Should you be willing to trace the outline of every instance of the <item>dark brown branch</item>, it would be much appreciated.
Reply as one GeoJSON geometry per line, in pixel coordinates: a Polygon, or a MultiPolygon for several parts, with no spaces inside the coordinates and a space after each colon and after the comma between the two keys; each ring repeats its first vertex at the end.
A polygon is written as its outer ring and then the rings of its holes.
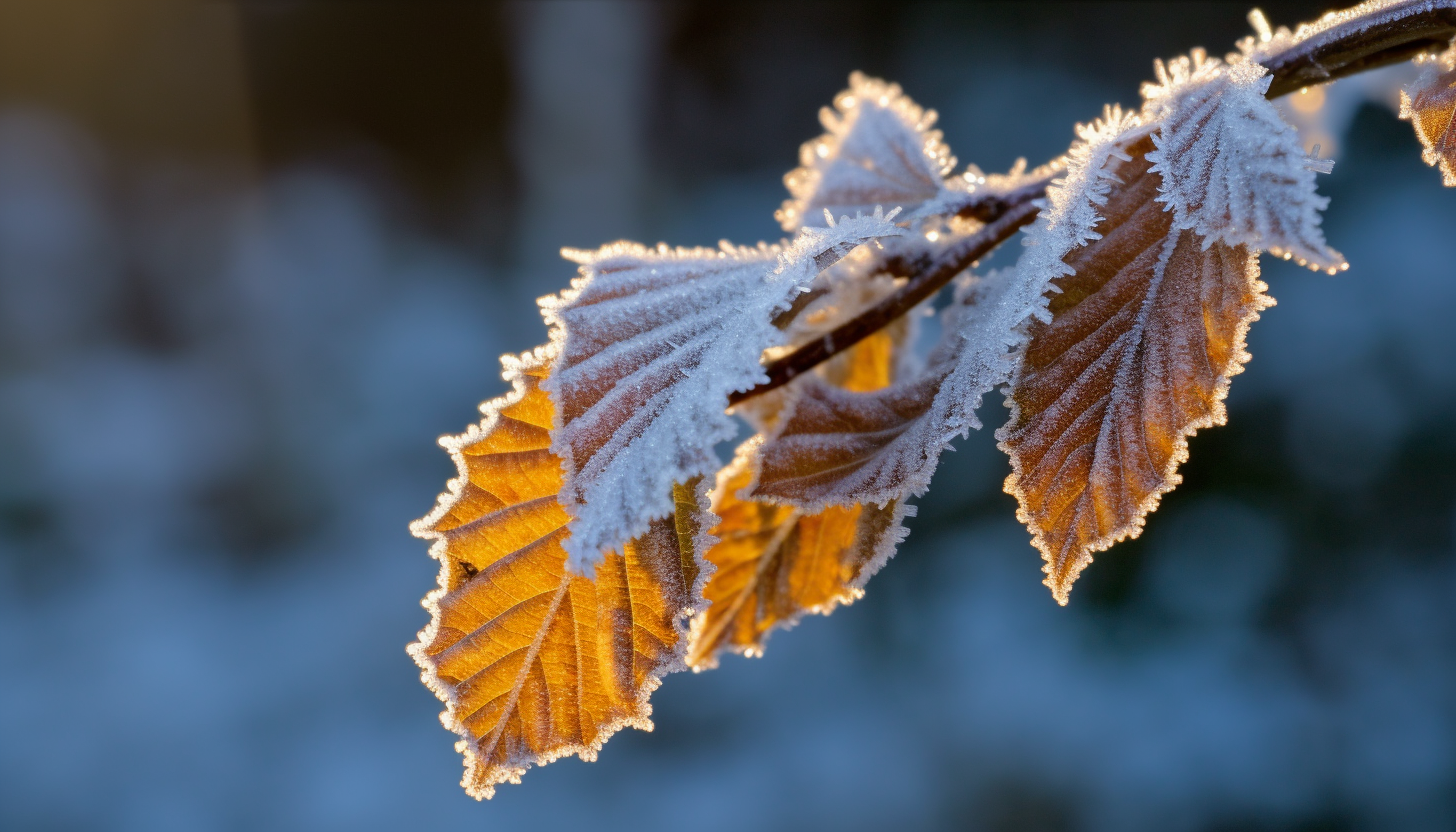
{"type": "MultiPolygon", "coordinates": [[[[1406,0],[1331,26],[1262,61],[1273,77],[1267,96],[1272,99],[1314,85],[1445,49],[1456,36],[1456,0],[1406,0]]],[[[777,388],[864,339],[930,297],[960,273],[1035,219],[1038,210],[1032,202],[1045,194],[1050,176],[1006,194],[992,195],[960,211],[987,224],[979,232],[939,256],[894,293],[829,334],[765,365],[768,381],[729,397],[732,405],[777,388]]]]}

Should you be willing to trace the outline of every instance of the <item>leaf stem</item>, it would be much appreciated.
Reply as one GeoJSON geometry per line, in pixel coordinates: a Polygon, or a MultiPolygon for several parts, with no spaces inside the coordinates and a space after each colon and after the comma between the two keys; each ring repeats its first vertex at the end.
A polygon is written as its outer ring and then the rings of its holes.
{"type": "MultiPolygon", "coordinates": [[[[1306,36],[1284,50],[1260,60],[1273,77],[1266,97],[1273,99],[1311,86],[1406,60],[1417,55],[1444,50],[1456,36],[1456,0],[1405,0],[1384,5],[1374,5],[1306,36]]],[[[731,406],[784,385],[823,362],[848,349],[921,303],[1037,217],[1037,204],[1051,180],[1049,176],[1007,194],[989,195],[987,200],[973,204],[960,212],[986,223],[979,231],[933,260],[894,293],[831,332],[765,365],[768,380],[750,389],[730,395],[731,406]]],[[[1330,14],[1341,16],[1355,10],[1330,14]]]]}

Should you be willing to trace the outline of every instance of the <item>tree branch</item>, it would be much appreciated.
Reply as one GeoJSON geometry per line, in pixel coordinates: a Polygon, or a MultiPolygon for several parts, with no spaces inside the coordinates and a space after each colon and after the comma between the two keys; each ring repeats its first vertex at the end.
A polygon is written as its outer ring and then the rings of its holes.
{"type": "MultiPolygon", "coordinates": [[[[1361,7],[1329,14],[1292,46],[1260,60],[1273,77],[1267,95],[1271,100],[1310,86],[1410,59],[1418,54],[1442,51],[1456,38],[1456,0],[1406,0],[1381,6],[1361,7]]],[[[1035,218],[1038,213],[1034,201],[1043,196],[1051,176],[1005,194],[995,194],[968,206],[961,213],[986,223],[980,231],[940,255],[895,292],[825,336],[808,343],[764,366],[768,381],[730,396],[730,406],[777,388],[859,342],[924,301],[1035,218]]]]}

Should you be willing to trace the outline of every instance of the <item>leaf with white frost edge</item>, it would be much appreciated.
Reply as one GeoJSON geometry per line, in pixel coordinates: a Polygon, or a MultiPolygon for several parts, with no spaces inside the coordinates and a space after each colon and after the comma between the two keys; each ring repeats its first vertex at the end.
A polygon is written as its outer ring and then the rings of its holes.
{"type": "Polygon", "coordinates": [[[1073,582],[1095,553],[1126,537],[1136,536],[1161,496],[1179,483],[1178,466],[1187,459],[1188,435],[1224,420],[1223,397],[1248,356],[1242,345],[1248,326],[1271,301],[1258,277],[1257,254],[1247,247],[1216,243],[1206,249],[1193,231],[1173,229],[1173,217],[1156,203],[1162,178],[1150,171],[1151,136],[1127,146],[1130,159],[1114,168],[1121,184],[1108,196],[1097,231],[1104,236],[1067,256],[1070,272],[1057,283],[1063,292],[1050,301],[1051,322],[1034,325],[1008,393],[1012,416],[996,436],[1013,464],[1004,489],[1018,498],[1018,514],[1045,558],[1046,583],[1064,605],[1073,582]]]}
{"type": "Polygon", "coordinates": [[[464,788],[477,799],[489,799],[500,783],[517,782],[528,769],[573,753],[591,761],[610,736],[625,726],[651,730],[649,698],[665,674],[684,669],[687,618],[703,608],[702,588],[711,568],[701,557],[715,542],[706,531],[718,521],[707,509],[705,481],[673,487],[674,516],[653,522],[648,533],[605,557],[593,578],[571,572],[562,543],[569,517],[556,498],[563,477],[559,459],[548,451],[554,407],[540,386],[555,358],[551,344],[522,355],[502,357],[503,377],[512,383],[512,392],[482,404],[483,420],[461,435],[441,438],[458,468],[433,512],[410,527],[415,535],[432,540],[431,555],[440,561],[438,586],[422,601],[432,619],[408,650],[422,670],[422,680],[446,705],[440,721],[461,738],[455,746],[465,757],[464,788]]]}
{"type": "MultiPolygon", "coordinates": [[[[801,146],[801,166],[785,175],[784,182],[792,196],[775,215],[787,232],[817,223],[827,210],[833,217],[868,212],[877,206],[900,207],[911,216],[924,204],[951,195],[945,179],[957,162],[941,139],[941,132],[931,129],[938,115],[915,104],[898,86],[854,72],[850,77],[850,87],[835,97],[834,108],[821,108],[820,119],[828,133],[801,146]]],[[[950,188],[958,188],[965,183],[953,179],[950,188]]]]}
{"type": "Polygon", "coordinates": [[[567,476],[560,498],[573,517],[566,545],[571,568],[589,575],[602,553],[646,532],[649,523],[672,512],[671,485],[714,473],[721,466],[712,448],[735,434],[733,419],[724,413],[729,395],[767,380],[759,360],[764,350],[782,342],[783,335],[771,322],[823,270],[865,242],[906,233],[891,222],[895,212],[844,219],[828,228],[806,228],[786,247],[673,249],[618,242],[593,252],[567,251],[563,254],[581,265],[570,289],[539,302],[560,354],[544,386],[557,406],[552,451],[562,458],[567,476]]]}
{"type": "Polygon", "coordinates": [[[1456,188],[1456,46],[1437,59],[1429,62],[1417,80],[1401,91],[1400,118],[1411,121],[1423,149],[1422,157],[1425,162],[1441,172],[1444,186],[1456,188]]]}
{"type": "Polygon", "coordinates": [[[1195,49],[1191,56],[1155,64],[1159,83],[1143,85],[1148,121],[1159,123],[1153,136],[1156,150],[1147,156],[1164,180],[1158,200],[1174,213],[1174,228],[1194,230],[1206,248],[1216,243],[1269,251],[1313,268],[1335,271],[1345,267],[1344,257],[1327,245],[1320,227],[1320,213],[1329,201],[1316,193],[1316,172],[1329,167],[1305,155],[1296,129],[1284,122],[1275,106],[1264,96],[1273,78],[1261,65],[1242,60],[1230,66],[1195,49]]]}

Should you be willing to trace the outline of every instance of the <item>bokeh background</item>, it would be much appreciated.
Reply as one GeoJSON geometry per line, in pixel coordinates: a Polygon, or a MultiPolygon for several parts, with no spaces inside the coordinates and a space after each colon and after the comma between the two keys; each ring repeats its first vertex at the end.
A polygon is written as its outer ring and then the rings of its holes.
{"type": "MultiPolygon", "coordinates": [[[[1456,203],[1390,108],[1394,74],[1340,83],[1302,124],[1340,163],[1320,185],[1333,199],[1325,227],[1353,267],[1335,279],[1266,261],[1277,305],[1251,331],[1252,364],[1233,384],[1230,425],[1197,436],[1183,484],[1137,540],[1098,557],[1063,610],[1040,584],[1039,561],[1000,486],[1008,465],[984,432],[948,454],[903,548],[856,605],[773,637],[766,657],[668,678],[654,699],[656,731],[619,734],[594,764],[561,760],[479,805],[459,789],[460,761],[404,646],[427,619],[417,600],[434,583],[435,565],[405,525],[428,510],[453,468],[433,439],[475,420],[475,403],[503,391],[495,356],[544,340],[532,301],[572,277],[556,250],[622,238],[688,244],[775,239],[781,177],[853,68],[893,79],[935,109],[954,152],[989,171],[1055,156],[1106,101],[1133,104],[1152,62],[1204,43],[1219,55],[1247,31],[1244,4],[681,4],[398,2],[192,2],[5,0],[0,3],[0,828],[20,830],[764,829],[1177,830],[1452,830],[1456,824],[1456,203]]],[[[1315,3],[1267,3],[1275,24],[1321,12],[1315,3]]],[[[987,397],[986,422],[1003,421],[999,397],[987,397]]]]}

